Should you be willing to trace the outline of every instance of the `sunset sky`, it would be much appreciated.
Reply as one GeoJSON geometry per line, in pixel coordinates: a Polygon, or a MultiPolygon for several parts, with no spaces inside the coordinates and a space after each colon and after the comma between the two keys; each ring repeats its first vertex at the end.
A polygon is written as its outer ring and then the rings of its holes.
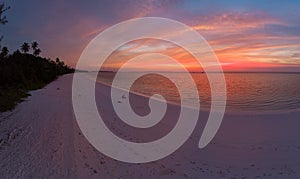
{"type": "MultiPolygon", "coordinates": [[[[9,21],[5,26],[1,26],[1,33],[5,36],[2,45],[8,46],[11,51],[18,48],[25,41],[38,41],[42,50],[42,55],[51,58],[59,57],[69,65],[74,67],[81,53],[87,44],[103,30],[119,22],[139,17],[163,17],[177,20],[194,28],[205,38],[214,50],[220,61],[224,71],[275,71],[300,72],[300,1],[254,1],[236,1],[232,0],[224,1],[196,1],[189,0],[185,1],[177,0],[173,1],[169,0],[163,1],[147,0],[143,1],[131,0],[122,0],[116,1],[108,0],[84,2],[80,0],[64,1],[58,0],[44,1],[28,0],[24,1],[10,0],[4,2],[12,8],[6,14],[9,21]]],[[[191,61],[190,55],[172,44],[155,40],[147,39],[128,43],[111,55],[112,61],[107,63],[107,68],[116,68],[124,56],[130,57],[140,53],[155,52],[165,53],[176,58],[188,68],[192,70],[197,70],[191,61]]]]}

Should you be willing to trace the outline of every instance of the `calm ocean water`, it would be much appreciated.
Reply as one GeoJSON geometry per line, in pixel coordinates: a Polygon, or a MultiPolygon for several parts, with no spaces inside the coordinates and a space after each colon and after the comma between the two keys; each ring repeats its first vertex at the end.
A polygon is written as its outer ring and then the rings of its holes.
{"type": "MultiPolygon", "coordinates": [[[[227,89],[227,104],[226,111],[249,112],[266,112],[300,110],[300,74],[284,73],[225,73],[225,77],[227,89]]],[[[148,96],[155,94],[160,94],[164,96],[167,101],[180,104],[180,96],[177,89],[171,81],[160,75],[152,74],[148,74],[136,80],[130,90],[133,92],[148,96]]],[[[200,99],[201,108],[208,109],[210,108],[211,98],[210,88],[207,77],[205,73],[191,73],[197,87],[200,99]]],[[[183,73],[168,73],[178,84],[182,85],[187,96],[184,100],[190,102],[189,95],[191,92],[191,85],[183,77],[183,73]]],[[[109,72],[100,72],[96,81],[110,85],[114,77],[115,73],[109,72]]],[[[133,73],[123,73],[121,76],[122,82],[127,83],[128,79],[132,78],[133,73]]],[[[122,87],[123,83],[119,86],[122,87]]],[[[193,105],[192,102],[189,104],[193,105]]]]}

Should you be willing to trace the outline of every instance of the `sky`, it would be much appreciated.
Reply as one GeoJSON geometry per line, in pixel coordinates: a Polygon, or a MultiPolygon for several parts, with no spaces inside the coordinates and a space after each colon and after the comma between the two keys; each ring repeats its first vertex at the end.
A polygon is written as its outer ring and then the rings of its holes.
{"type": "MultiPolygon", "coordinates": [[[[191,27],[202,35],[213,49],[225,71],[269,71],[300,72],[300,1],[262,0],[240,1],[228,0],[224,1],[204,0],[167,0],[163,1],[155,0],[92,0],[85,2],[81,0],[58,0],[44,1],[28,0],[24,1],[6,0],[5,4],[12,7],[6,14],[9,22],[0,29],[4,37],[2,44],[6,46],[12,51],[19,48],[23,42],[37,41],[42,51],[42,56],[53,58],[59,57],[67,64],[74,67],[84,49],[91,40],[104,30],[117,23],[134,18],[143,17],[163,17],[179,21],[191,27]]],[[[200,69],[193,61],[193,57],[184,50],[168,42],[151,39],[144,39],[131,42],[124,45],[115,51],[104,64],[106,69],[117,69],[129,59],[139,54],[153,52],[159,52],[173,57],[192,71],[196,71],[200,69]]],[[[165,64],[161,61],[152,59],[137,64],[132,68],[145,68],[154,62],[161,65],[161,69],[177,70],[170,64],[165,64]]]]}

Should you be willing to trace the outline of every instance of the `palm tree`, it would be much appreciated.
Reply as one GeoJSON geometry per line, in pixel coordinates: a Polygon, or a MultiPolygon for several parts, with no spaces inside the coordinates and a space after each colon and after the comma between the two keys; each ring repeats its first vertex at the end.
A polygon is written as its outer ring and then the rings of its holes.
{"type": "Polygon", "coordinates": [[[57,65],[58,64],[60,63],[60,59],[58,58],[57,57],[55,61],[57,65]]]}
{"type": "Polygon", "coordinates": [[[34,50],[33,55],[35,56],[39,56],[39,55],[41,52],[42,51],[38,48],[37,48],[35,49],[34,50]]]}
{"type": "Polygon", "coordinates": [[[21,45],[21,50],[23,53],[27,53],[30,49],[30,47],[28,43],[24,42],[22,46],[21,45]]]}
{"type": "Polygon", "coordinates": [[[36,56],[40,56],[38,55],[42,52],[41,51],[38,47],[39,44],[35,41],[31,43],[31,47],[33,50],[33,55],[36,56]]]}
{"type": "Polygon", "coordinates": [[[32,42],[31,46],[33,50],[39,49],[38,48],[38,44],[35,40],[34,42],[32,42]]]}
{"type": "Polygon", "coordinates": [[[1,54],[0,52],[0,57],[3,58],[7,57],[7,56],[9,52],[8,48],[4,46],[2,49],[1,54]]]}

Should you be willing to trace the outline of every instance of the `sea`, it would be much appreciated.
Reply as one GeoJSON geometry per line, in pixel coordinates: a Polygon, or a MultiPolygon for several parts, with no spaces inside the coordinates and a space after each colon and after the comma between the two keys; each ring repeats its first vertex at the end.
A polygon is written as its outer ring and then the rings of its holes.
{"type": "MultiPolygon", "coordinates": [[[[288,112],[298,110],[300,110],[300,73],[256,73],[252,72],[246,73],[232,72],[230,73],[224,73],[226,84],[226,111],[237,112],[253,112],[257,113],[272,112],[288,112]]],[[[122,86],[130,85],[130,92],[150,97],[155,94],[159,94],[163,96],[166,101],[180,105],[182,100],[193,106],[195,102],[200,102],[200,108],[207,110],[211,107],[211,88],[207,77],[208,73],[189,73],[195,83],[193,84],[185,78],[186,74],[179,72],[168,72],[168,77],[159,74],[151,73],[146,74],[138,72],[124,72],[118,76],[119,79],[115,86],[122,88],[122,86]],[[193,94],[192,85],[196,85],[199,97],[199,101],[192,98],[193,94]],[[186,95],[180,95],[179,91],[174,83],[179,84],[185,94],[186,95]],[[132,83],[130,82],[133,77],[141,75],[132,83]]],[[[116,76],[116,72],[98,72],[97,82],[111,85],[116,76]]],[[[212,73],[211,75],[217,75],[212,73]]]]}

